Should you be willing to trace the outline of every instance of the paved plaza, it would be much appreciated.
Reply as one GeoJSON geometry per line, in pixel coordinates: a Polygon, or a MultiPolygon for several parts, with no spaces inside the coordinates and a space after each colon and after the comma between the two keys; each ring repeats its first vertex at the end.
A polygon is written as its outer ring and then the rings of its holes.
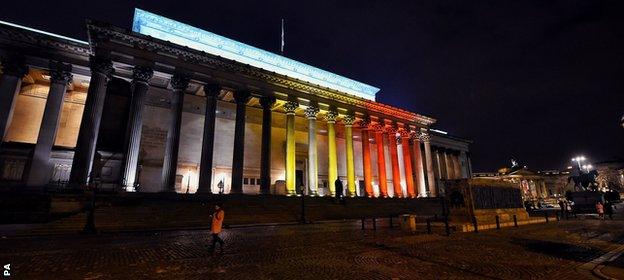
{"type": "MultiPolygon", "coordinates": [[[[379,221],[375,232],[369,223],[367,230],[361,230],[359,222],[337,222],[306,225],[276,226],[240,228],[226,230],[223,235],[227,244],[223,251],[212,253],[208,250],[209,232],[203,230],[105,234],[97,236],[61,236],[6,238],[0,239],[0,261],[11,264],[11,279],[300,279],[534,279],[538,278],[561,279],[581,279],[594,277],[596,273],[582,269],[582,265],[620,246],[617,242],[624,237],[624,221],[604,221],[589,218],[497,230],[483,231],[479,233],[456,233],[447,238],[439,228],[432,235],[421,231],[413,235],[388,226],[387,221],[379,221]]],[[[605,267],[604,271],[615,273],[621,272],[616,260],[612,267],[605,267]]]]}

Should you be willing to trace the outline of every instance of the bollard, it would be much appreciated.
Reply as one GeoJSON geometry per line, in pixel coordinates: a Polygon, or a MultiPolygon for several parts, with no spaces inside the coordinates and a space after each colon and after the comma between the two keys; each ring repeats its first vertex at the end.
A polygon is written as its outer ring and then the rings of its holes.
{"type": "Polygon", "coordinates": [[[389,217],[389,227],[392,228],[393,228],[393,219],[391,214],[389,217]]]}
{"type": "Polygon", "coordinates": [[[546,223],[549,223],[549,216],[547,212],[544,213],[546,223]]]}
{"type": "Polygon", "coordinates": [[[478,233],[478,225],[477,221],[476,216],[473,216],[472,219],[474,228],[474,232],[477,233],[478,233]]]}
{"type": "Polygon", "coordinates": [[[500,219],[498,215],[495,216],[496,222],[496,229],[500,230],[501,226],[500,228],[500,219]]]}
{"type": "Polygon", "coordinates": [[[560,215],[559,211],[558,213],[557,211],[555,217],[556,217],[556,221],[560,221],[561,220],[560,215]]]}
{"type": "Polygon", "coordinates": [[[515,215],[513,215],[514,227],[518,227],[517,218],[517,216],[515,215]]]}
{"type": "Polygon", "coordinates": [[[365,218],[362,218],[361,221],[361,230],[365,230],[365,218]]]}
{"type": "Polygon", "coordinates": [[[447,236],[451,235],[450,234],[450,230],[448,220],[448,215],[446,215],[444,220],[445,224],[445,231],[447,236]]]}
{"type": "Polygon", "coordinates": [[[434,213],[434,219],[436,222],[438,218],[437,213],[434,213]]]}
{"type": "Polygon", "coordinates": [[[431,220],[429,218],[426,220],[427,226],[427,233],[430,234],[432,233],[431,224],[431,220]]]}
{"type": "Polygon", "coordinates": [[[373,230],[376,230],[377,226],[376,228],[376,218],[372,218],[373,220],[373,230]]]}

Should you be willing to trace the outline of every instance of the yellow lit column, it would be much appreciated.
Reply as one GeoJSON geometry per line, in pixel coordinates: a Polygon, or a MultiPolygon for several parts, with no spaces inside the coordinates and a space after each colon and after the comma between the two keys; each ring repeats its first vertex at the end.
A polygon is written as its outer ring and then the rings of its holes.
{"type": "Polygon", "coordinates": [[[349,194],[352,197],[356,195],[355,176],[354,158],[353,139],[352,127],[355,121],[355,117],[352,115],[346,115],[343,119],[345,126],[345,138],[346,148],[347,170],[347,183],[349,194]]]}
{"type": "Polygon", "coordinates": [[[335,127],[335,122],[337,115],[338,115],[336,111],[329,110],[325,115],[327,123],[328,139],[328,160],[329,164],[328,169],[328,183],[331,194],[331,196],[335,196],[335,182],[338,178],[337,165],[337,153],[335,127]]]}
{"type": "Polygon", "coordinates": [[[295,173],[296,165],[295,149],[296,145],[295,138],[295,110],[299,107],[298,103],[293,101],[288,101],[283,107],[286,113],[286,185],[287,195],[296,195],[296,190],[295,181],[296,177],[295,173]]]}
{"type": "Polygon", "coordinates": [[[314,105],[309,105],[305,110],[305,114],[308,120],[308,174],[307,178],[308,184],[308,194],[314,196],[318,195],[318,170],[316,134],[316,127],[317,115],[319,111],[318,107],[314,105]]]}

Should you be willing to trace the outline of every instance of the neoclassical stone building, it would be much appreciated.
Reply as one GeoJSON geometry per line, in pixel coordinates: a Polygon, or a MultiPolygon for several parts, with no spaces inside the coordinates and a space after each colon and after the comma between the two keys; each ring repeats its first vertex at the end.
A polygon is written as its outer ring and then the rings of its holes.
{"type": "Polygon", "coordinates": [[[85,42],[5,22],[0,23],[0,54],[2,69],[0,80],[0,129],[2,133],[0,184],[5,187],[36,189],[59,187],[81,187],[93,183],[120,191],[202,193],[293,194],[303,191],[310,195],[329,195],[334,192],[335,179],[343,180],[346,194],[373,197],[415,197],[436,196],[442,180],[471,177],[469,141],[431,129],[436,119],[375,102],[377,88],[137,9],[133,31],[90,20],[86,24],[89,40],[85,42]]]}

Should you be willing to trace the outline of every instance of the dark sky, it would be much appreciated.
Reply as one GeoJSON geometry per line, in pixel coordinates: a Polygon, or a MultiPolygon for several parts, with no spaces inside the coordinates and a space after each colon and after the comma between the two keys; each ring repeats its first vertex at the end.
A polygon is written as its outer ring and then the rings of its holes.
{"type": "Polygon", "coordinates": [[[510,156],[532,169],[561,168],[569,164],[572,156],[582,154],[594,162],[624,156],[624,129],[618,123],[624,111],[624,1],[496,1],[337,1],[276,1],[79,1],[48,1],[7,1],[0,10],[0,19],[76,38],[85,39],[84,19],[91,18],[106,21],[122,27],[131,28],[133,8],[138,7],[274,52],[279,51],[280,19],[286,19],[286,56],[379,87],[378,101],[437,118],[437,128],[472,140],[473,167],[475,171],[493,171],[509,162],[510,156]]]}

